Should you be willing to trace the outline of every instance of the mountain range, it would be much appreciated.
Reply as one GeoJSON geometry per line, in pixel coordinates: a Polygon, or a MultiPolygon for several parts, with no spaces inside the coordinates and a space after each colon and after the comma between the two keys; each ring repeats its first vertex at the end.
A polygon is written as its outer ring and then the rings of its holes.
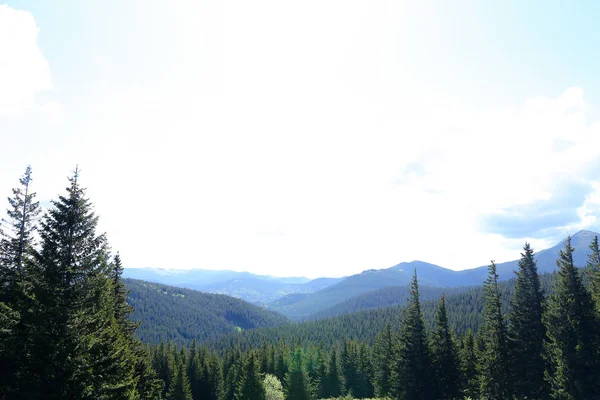
{"type": "MultiPolygon", "coordinates": [[[[352,299],[385,288],[399,287],[399,291],[406,292],[401,287],[408,285],[416,269],[420,285],[433,288],[455,288],[481,285],[487,276],[487,266],[464,270],[456,271],[422,261],[415,261],[401,263],[390,268],[365,270],[361,273],[341,278],[323,278],[312,280],[300,277],[294,278],[280,278],[256,275],[247,272],[194,270],[126,269],[124,276],[213,293],[225,294],[246,300],[295,319],[304,319],[320,315],[335,315],[337,312],[327,310],[349,301],[342,309],[352,309],[352,299]]],[[[572,236],[572,245],[575,249],[574,256],[575,264],[580,267],[585,266],[590,243],[599,234],[591,231],[580,231],[572,236]]],[[[564,240],[553,247],[537,252],[536,257],[539,273],[554,272],[559,252],[564,246],[564,240]]],[[[518,267],[518,260],[496,264],[501,282],[514,278],[514,272],[518,267]]],[[[384,296],[390,296],[390,289],[384,296]]]]}

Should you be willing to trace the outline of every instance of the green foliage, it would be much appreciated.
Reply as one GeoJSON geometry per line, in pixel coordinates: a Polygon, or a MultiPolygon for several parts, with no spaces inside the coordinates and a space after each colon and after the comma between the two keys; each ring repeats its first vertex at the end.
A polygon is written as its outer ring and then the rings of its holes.
{"type": "Polygon", "coordinates": [[[436,398],[441,399],[456,399],[460,398],[460,386],[461,382],[459,358],[457,349],[448,325],[447,313],[444,294],[440,300],[436,320],[436,328],[432,335],[432,359],[435,373],[435,377],[434,381],[436,389],[436,398]]]}
{"type": "Polygon", "coordinates": [[[373,374],[374,390],[376,395],[384,397],[390,394],[392,374],[392,368],[394,361],[394,344],[396,340],[395,334],[392,331],[391,323],[388,323],[383,331],[376,337],[374,346],[373,369],[373,374]]]}
{"type": "Polygon", "coordinates": [[[548,363],[546,373],[546,378],[550,385],[551,397],[555,399],[574,399],[593,398],[600,390],[600,369],[598,333],[598,321],[591,295],[583,283],[578,271],[573,263],[573,250],[569,236],[557,262],[558,269],[558,277],[555,283],[554,293],[550,295],[545,319],[547,330],[547,337],[545,343],[545,347],[548,363]]]}
{"type": "Polygon", "coordinates": [[[590,252],[588,256],[587,269],[589,277],[589,281],[590,291],[595,303],[597,312],[600,314],[600,246],[596,235],[590,245],[590,252]]]}
{"type": "Polygon", "coordinates": [[[484,285],[485,296],[484,311],[484,322],[481,333],[483,348],[479,348],[480,356],[479,364],[480,368],[480,394],[484,399],[495,400],[507,399],[511,397],[511,390],[509,356],[507,349],[507,341],[505,320],[501,308],[501,295],[495,263],[493,261],[489,267],[489,275],[484,285]]]}
{"type": "Polygon", "coordinates": [[[425,400],[433,398],[433,388],[431,355],[427,333],[421,311],[417,276],[415,272],[411,286],[411,298],[400,330],[399,337],[395,350],[396,359],[392,373],[391,391],[395,397],[408,400],[419,399],[425,400]]]}
{"type": "Polygon", "coordinates": [[[477,372],[477,357],[474,339],[473,332],[469,330],[462,340],[462,346],[460,350],[461,371],[462,379],[461,387],[463,388],[463,392],[467,395],[476,397],[479,392],[479,384],[477,372]]]}
{"type": "Polygon", "coordinates": [[[285,377],[285,387],[286,399],[291,400],[309,400],[313,398],[313,389],[304,365],[302,349],[298,348],[292,353],[289,365],[289,369],[285,377]]]}
{"type": "Polygon", "coordinates": [[[129,290],[128,301],[135,309],[132,315],[133,320],[138,321],[140,325],[136,332],[139,338],[145,342],[154,344],[171,341],[178,345],[190,345],[194,338],[200,343],[214,342],[220,337],[229,333],[239,335],[241,330],[266,327],[273,327],[290,323],[288,319],[276,313],[262,309],[239,299],[223,295],[203,293],[196,291],[130,279],[125,279],[125,284],[129,290]]]}
{"type": "Polygon", "coordinates": [[[266,374],[263,381],[263,385],[265,389],[265,393],[266,395],[265,400],[284,400],[285,398],[283,388],[281,383],[276,376],[270,374],[266,374]]]}
{"type": "Polygon", "coordinates": [[[260,369],[259,363],[255,353],[251,352],[244,362],[240,379],[235,397],[236,400],[244,400],[249,399],[264,400],[266,397],[265,387],[263,385],[263,378],[260,369]]]}
{"type": "Polygon", "coordinates": [[[519,398],[531,398],[536,399],[547,398],[546,383],[544,379],[545,364],[542,355],[543,344],[546,333],[542,318],[544,307],[544,297],[532,248],[526,242],[519,263],[519,269],[516,273],[515,287],[511,302],[511,310],[509,316],[508,336],[511,354],[511,382],[515,395],[519,398]]]}

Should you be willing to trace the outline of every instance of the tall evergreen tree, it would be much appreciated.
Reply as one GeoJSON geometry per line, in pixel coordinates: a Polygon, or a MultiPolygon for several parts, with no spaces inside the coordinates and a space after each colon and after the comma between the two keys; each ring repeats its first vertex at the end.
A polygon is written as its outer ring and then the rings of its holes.
{"type": "Polygon", "coordinates": [[[342,385],[340,379],[340,373],[338,365],[338,361],[337,352],[334,346],[331,351],[328,364],[327,373],[324,386],[324,390],[326,393],[326,397],[337,397],[341,396],[342,392],[342,385]]]}
{"type": "Polygon", "coordinates": [[[446,306],[445,295],[442,295],[438,308],[436,316],[436,328],[433,334],[432,341],[432,357],[436,375],[435,381],[437,390],[436,395],[436,399],[457,399],[461,396],[460,389],[460,365],[458,352],[448,325],[448,320],[446,306]]]}
{"type": "MultiPolygon", "coordinates": [[[[1,231],[0,248],[0,255],[3,262],[0,262],[0,276],[3,280],[0,285],[0,288],[15,285],[23,276],[24,264],[32,253],[34,241],[34,233],[37,228],[37,221],[40,213],[39,202],[35,201],[36,193],[31,191],[32,173],[32,168],[28,166],[23,176],[19,181],[21,186],[12,190],[13,196],[8,198],[9,206],[7,213],[8,219],[1,220],[7,229],[1,231]]],[[[0,301],[4,301],[1,297],[0,301]]]]}
{"type": "Polygon", "coordinates": [[[588,256],[587,268],[589,276],[590,291],[595,303],[597,312],[600,316],[600,246],[596,235],[590,245],[590,252],[588,256]]]}
{"type": "Polygon", "coordinates": [[[31,336],[28,320],[33,301],[31,293],[28,270],[33,252],[34,238],[39,212],[39,204],[35,199],[36,194],[31,191],[32,171],[30,166],[26,170],[19,182],[21,186],[12,190],[13,196],[8,198],[9,206],[7,210],[7,219],[1,220],[6,229],[0,230],[0,357],[3,361],[3,371],[0,375],[0,392],[16,397],[24,383],[21,379],[25,371],[23,369],[26,362],[27,344],[31,336]]]}
{"type": "Polygon", "coordinates": [[[190,384],[186,369],[185,363],[185,359],[179,359],[174,369],[170,387],[166,397],[167,400],[193,400],[191,392],[190,384]]]}
{"type": "Polygon", "coordinates": [[[598,322],[591,295],[584,285],[578,271],[573,262],[573,249],[571,245],[571,238],[567,237],[564,250],[561,250],[557,261],[558,271],[557,278],[554,285],[554,291],[549,298],[545,320],[547,332],[545,344],[545,352],[548,361],[546,374],[546,378],[550,385],[551,398],[563,400],[588,399],[596,398],[600,392],[600,363],[598,355],[598,322]]]}
{"type": "Polygon", "coordinates": [[[303,365],[302,352],[301,348],[297,348],[292,354],[290,362],[289,370],[285,378],[285,391],[287,400],[308,400],[312,399],[312,390],[309,378],[303,365]]]}
{"type": "Polygon", "coordinates": [[[409,301],[400,331],[399,338],[395,352],[397,358],[392,375],[392,394],[397,398],[408,400],[429,399],[433,398],[432,388],[433,384],[431,370],[431,355],[428,343],[428,339],[421,311],[420,298],[416,269],[412,281],[409,301]]]}
{"type": "Polygon", "coordinates": [[[479,387],[477,371],[477,355],[475,347],[474,335],[470,329],[463,338],[461,352],[461,369],[463,381],[462,386],[464,394],[469,397],[474,398],[478,398],[479,387]]]}
{"type": "Polygon", "coordinates": [[[480,358],[480,381],[481,385],[480,392],[481,397],[488,400],[502,400],[511,398],[511,390],[509,356],[507,346],[506,327],[501,308],[502,300],[495,263],[493,261],[489,267],[489,274],[484,286],[485,297],[483,315],[484,319],[481,333],[484,343],[484,347],[481,351],[480,358]]]}
{"type": "Polygon", "coordinates": [[[394,361],[394,346],[395,336],[392,331],[391,325],[388,321],[384,330],[377,335],[374,346],[374,363],[373,361],[375,394],[379,397],[387,397],[390,393],[390,389],[392,369],[394,361]]]}
{"type": "Polygon", "coordinates": [[[248,356],[244,363],[240,382],[234,399],[239,400],[253,399],[260,400],[265,400],[266,394],[263,384],[263,378],[260,369],[260,361],[254,352],[251,352],[248,356]]]}
{"type": "Polygon", "coordinates": [[[53,202],[53,206],[44,217],[40,228],[41,248],[36,255],[32,270],[32,280],[36,303],[33,308],[32,329],[35,333],[31,339],[26,376],[28,381],[24,387],[28,391],[27,398],[61,399],[66,398],[125,398],[136,395],[137,380],[134,374],[135,365],[130,342],[115,317],[116,302],[113,283],[110,277],[109,247],[105,236],[95,234],[98,218],[93,214],[92,206],[79,184],[79,174],[76,170],[65,195],[53,202]]]}
{"type": "Polygon", "coordinates": [[[508,338],[510,342],[512,382],[514,393],[518,398],[537,399],[547,398],[546,383],[544,379],[544,362],[542,354],[545,335],[545,327],[542,319],[543,315],[544,299],[533,250],[529,243],[525,243],[518,265],[514,289],[511,299],[511,310],[509,316],[508,338]]]}

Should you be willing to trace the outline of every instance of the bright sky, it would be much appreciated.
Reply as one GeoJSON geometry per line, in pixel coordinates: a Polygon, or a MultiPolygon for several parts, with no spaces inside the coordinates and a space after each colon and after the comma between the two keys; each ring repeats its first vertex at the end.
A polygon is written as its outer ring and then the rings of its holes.
{"type": "Polygon", "coordinates": [[[233,269],[273,275],[340,276],[418,259],[458,270],[517,258],[525,239],[541,250],[582,228],[599,229],[598,210],[600,203],[600,59],[598,55],[600,4],[593,1],[416,2],[357,0],[249,1],[65,0],[61,1],[10,1],[0,7],[0,192],[8,195],[28,163],[34,169],[34,188],[45,204],[63,190],[76,163],[114,249],[120,251],[127,267],[233,269]]]}

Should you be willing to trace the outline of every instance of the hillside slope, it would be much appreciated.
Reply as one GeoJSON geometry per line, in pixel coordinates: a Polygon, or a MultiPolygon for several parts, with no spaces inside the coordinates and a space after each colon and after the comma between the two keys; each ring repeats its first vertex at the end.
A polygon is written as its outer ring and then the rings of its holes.
{"type": "MultiPolygon", "coordinates": [[[[289,345],[319,343],[327,347],[334,344],[342,337],[364,341],[372,344],[375,337],[389,323],[396,332],[399,328],[403,314],[404,306],[392,306],[345,314],[340,316],[308,321],[295,324],[263,329],[250,330],[236,335],[227,335],[218,340],[213,346],[220,351],[224,351],[234,345],[239,346],[243,349],[256,348],[266,342],[276,344],[281,341],[289,345]]],[[[482,316],[484,293],[482,286],[466,288],[462,291],[447,296],[446,303],[448,313],[449,325],[458,335],[462,335],[469,329],[477,331],[482,321],[482,316]]],[[[439,299],[434,298],[421,302],[424,319],[429,328],[433,329],[439,299]]],[[[509,300],[514,288],[514,279],[501,283],[503,303],[503,311],[506,315],[509,309],[509,300]]],[[[550,292],[554,274],[545,274],[541,276],[543,288],[546,293],[550,292]]]]}
{"type": "Polygon", "coordinates": [[[129,290],[128,303],[135,308],[132,319],[141,323],[136,334],[146,343],[155,343],[172,341],[178,344],[188,343],[194,338],[200,342],[214,341],[224,335],[238,331],[257,328],[272,327],[288,324],[290,321],[282,315],[268,311],[239,299],[223,295],[202,293],[197,291],[174,287],[132,279],[125,279],[124,282],[129,290]]]}
{"type": "MultiPolygon", "coordinates": [[[[367,300],[370,294],[378,296],[374,290],[396,286],[408,285],[416,269],[419,281],[423,286],[452,288],[482,285],[487,276],[488,265],[468,270],[456,271],[421,261],[414,261],[399,264],[391,268],[376,270],[368,270],[358,274],[350,276],[343,280],[322,290],[304,296],[284,298],[270,304],[268,308],[298,320],[305,319],[311,316],[337,315],[345,309],[357,308],[349,304],[341,304],[355,297],[364,295],[358,302],[376,304],[379,300],[367,300]],[[338,304],[340,308],[338,311],[325,312],[338,304]]],[[[572,244],[575,248],[574,257],[575,264],[579,267],[585,267],[590,244],[597,233],[589,231],[581,231],[572,236],[572,244]]],[[[556,262],[559,252],[564,246],[564,240],[549,249],[542,250],[535,254],[540,273],[552,273],[556,268],[556,262]]],[[[514,277],[514,272],[518,267],[518,260],[497,264],[498,273],[501,281],[506,281],[514,277]]],[[[390,300],[394,305],[399,302],[390,300]]],[[[363,309],[372,307],[357,307],[363,309]]],[[[381,300],[383,306],[385,300],[381,300]]]]}
{"type": "Polygon", "coordinates": [[[139,268],[125,268],[124,277],[191,289],[209,293],[223,294],[255,303],[268,303],[289,294],[298,293],[309,293],[320,290],[339,281],[343,278],[320,278],[312,280],[302,277],[282,278],[278,277],[258,275],[246,272],[194,269],[190,270],[139,268]]]}
{"type": "MultiPolygon", "coordinates": [[[[366,310],[394,306],[404,306],[410,296],[410,284],[403,286],[394,286],[379,289],[356,296],[335,305],[334,306],[310,315],[305,319],[312,320],[327,318],[366,310]]],[[[449,296],[457,293],[466,292],[474,287],[467,287],[445,288],[425,286],[420,286],[421,301],[436,300],[440,298],[442,294],[449,296]]]]}

